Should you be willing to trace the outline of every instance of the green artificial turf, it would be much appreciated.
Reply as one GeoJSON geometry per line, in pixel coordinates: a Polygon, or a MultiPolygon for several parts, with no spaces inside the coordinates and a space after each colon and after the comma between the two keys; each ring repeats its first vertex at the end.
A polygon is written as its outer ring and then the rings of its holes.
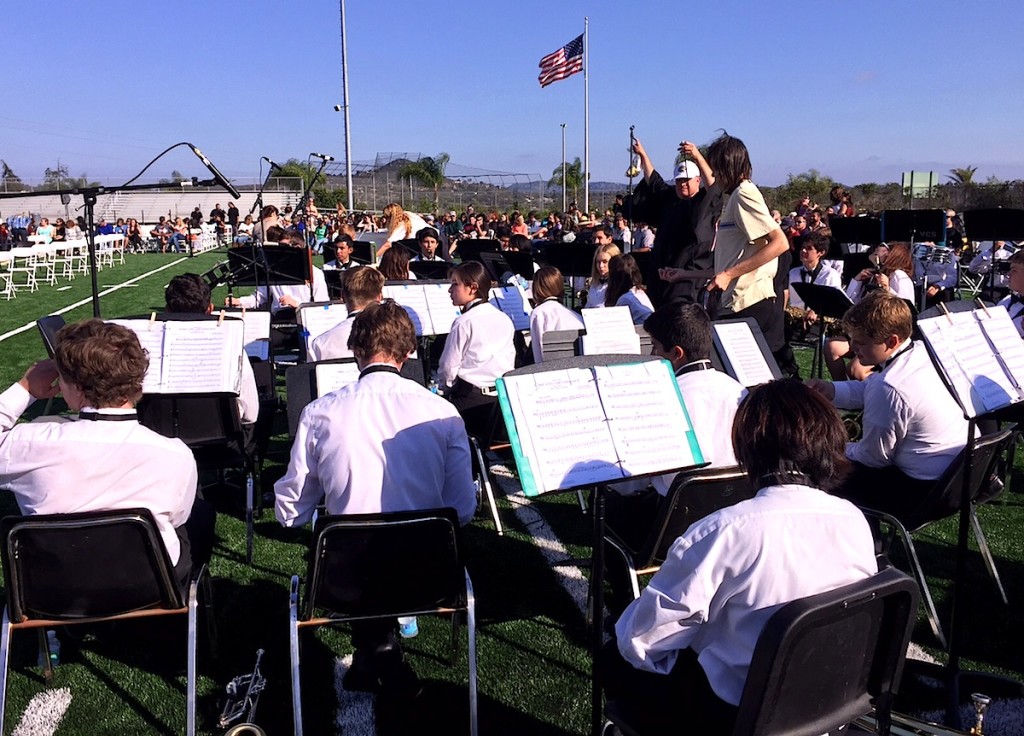
{"type": "MultiPolygon", "coordinates": [[[[582,615],[515,516],[511,503],[498,496],[506,534],[498,537],[485,509],[465,531],[468,564],[477,597],[481,734],[586,734],[589,727],[590,661],[582,615]]],[[[308,530],[282,530],[269,510],[257,521],[254,563],[246,565],[242,493],[236,488],[211,488],[206,496],[218,507],[217,544],[212,561],[219,646],[215,657],[204,642],[200,647],[199,732],[215,734],[224,686],[232,677],[250,671],[258,647],[266,650],[262,669],[268,680],[256,718],[269,735],[291,732],[287,617],[288,583],[294,573],[304,574],[308,530]]],[[[184,732],[184,625],[168,619],[93,628],[83,635],[62,631],[61,661],[51,687],[71,689],[72,701],[58,734],[168,734],[184,732]]],[[[976,552],[970,553],[964,650],[965,664],[1019,678],[1024,675],[1020,604],[1024,597],[1022,526],[1020,459],[1012,493],[979,510],[1014,609],[1003,606],[976,552]]],[[[408,658],[425,683],[425,693],[411,705],[378,704],[377,717],[379,733],[463,732],[467,717],[465,642],[453,667],[448,666],[449,621],[421,617],[419,636],[407,642],[408,658]]],[[[335,658],[351,652],[346,628],[303,633],[303,681],[306,730],[313,734],[336,732],[335,658]]],[[[172,275],[188,271],[203,272],[225,257],[221,251],[182,261],[102,299],[103,317],[145,313],[163,305],[162,290],[172,275]]],[[[31,698],[46,689],[36,665],[36,635],[19,633],[14,639],[4,728],[12,730],[31,698]]],[[[88,280],[79,276],[68,291],[48,287],[0,304],[0,335],[88,296],[88,280]]],[[[955,524],[950,520],[918,536],[920,552],[945,622],[950,610],[955,524]]],[[[589,555],[589,521],[580,511],[573,493],[533,500],[572,556],[589,555]]],[[[16,380],[31,362],[46,356],[35,327],[0,343],[0,390],[16,380]]],[[[130,255],[126,264],[100,273],[101,289],[179,260],[178,255],[130,255]]],[[[288,449],[284,415],[279,413],[263,476],[265,491],[283,471],[288,449]]],[[[935,656],[942,657],[921,615],[913,638],[935,656]]],[[[797,346],[797,357],[806,377],[812,352],[797,346]]],[[[64,315],[68,321],[92,315],[90,304],[64,315]]],[[[9,495],[1,495],[2,513],[17,511],[9,495]]],[[[410,552],[409,565],[416,565],[415,551],[410,552]]]]}

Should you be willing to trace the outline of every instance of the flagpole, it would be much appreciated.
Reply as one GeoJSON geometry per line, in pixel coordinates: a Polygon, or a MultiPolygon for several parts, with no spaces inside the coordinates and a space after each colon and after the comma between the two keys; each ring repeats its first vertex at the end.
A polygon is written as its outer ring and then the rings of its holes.
{"type": "Polygon", "coordinates": [[[585,21],[583,39],[584,102],[585,109],[584,116],[584,165],[583,169],[584,187],[584,200],[583,211],[589,219],[590,208],[589,203],[589,62],[588,39],[589,18],[585,16],[585,21]]]}

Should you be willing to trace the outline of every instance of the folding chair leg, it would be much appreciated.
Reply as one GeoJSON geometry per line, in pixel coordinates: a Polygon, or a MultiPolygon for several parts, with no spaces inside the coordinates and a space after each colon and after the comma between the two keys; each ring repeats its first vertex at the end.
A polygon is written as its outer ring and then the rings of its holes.
{"type": "Polygon", "coordinates": [[[503,536],[503,528],[498,511],[492,485],[490,481],[490,473],[481,449],[479,442],[474,437],[470,437],[471,450],[474,454],[478,471],[480,475],[480,489],[484,492],[496,530],[499,536],[503,536]]]}
{"type": "Polygon", "coordinates": [[[2,736],[4,719],[6,695],[6,683],[8,671],[10,647],[10,640],[11,632],[8,607],[4,606],[0,635],[0,736],[2,736]]]}
{"type": "Polygon", "coordinates": [[[465,574],[466,580],[467,606],[468,652],[469,680],[470,736],[478,736],[478,705],[477,672],[476,633],[475,598],[471,580],[467,570],[465,574]]]}
{"type": "Polygon", "coordinates": [[[300,666],[298,615],[299,576],[293,576],[291,581],[289,619],[290,653],[293,714],[293,733],[297,736],[302,736],[302,717],[300,679],[300,666]]]}
{"type": "Polygon", "coordinates": [[[41,628],[37,630],[39,646],[39,653],[41,664],[42,673],[47,686],[51,685],[54,674],[54,669],[51,658],[51,653],[47,633],[45,629],[41,628]]]}
{"type": "Polygon", "coordinates": [[[932,630],[943,649],[947,649],[948,645],[943,633],[936,609],[922,567],[912,540],[904,528],[900,527],[897,531],[898,536],[910,562],[913,574],[918,584],[922,594],[922,600],[925,605],[926,613],[932,630]]]}
{"type": "Polygon", "coordinates": [[[219,654],[219,642],[217,625],[216,620],[212,581],[210,574],[207,570],[201,577],[201,587],[204,613],[206,620],[207,637],[209,646],[209,652],[211,657],[215,662],[219,654]]]}
{"type": "Polygon", "coordinates": [[[1001,596],[1004,605],[1009,605],[1008,599],[989,547],[976,513],[976,510],[972,505],[970,513],[970,517],[972,528],[982,556],[989,573],[995,582],[1001,596]]]}
{"type": "Polygon", "coordinates": [[[186,732],[188,736],[194,736],[195,732],[196,710],[197,662],[197,628],[198,606],[198,580],[193,579],[189,588],[188,611],[187,658],[186,708],[187,712],[186,732]]]}
{"type": "Polygon", "coordinates": [[[254,514],[254,495],[255,493],[253,476],[250,472],[246,477],[246,563],[251,565],[253,557],[254,514]]]}

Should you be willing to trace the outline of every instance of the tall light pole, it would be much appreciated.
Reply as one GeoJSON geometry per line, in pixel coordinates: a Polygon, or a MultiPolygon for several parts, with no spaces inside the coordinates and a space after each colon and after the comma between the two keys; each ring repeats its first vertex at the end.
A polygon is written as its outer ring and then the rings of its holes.
{"type": "Polygon", "coordinates": [[[566,123],[560,124],[561,130],[562,156],[562,187],[563,191],[562,198],[562,207],[561,211],[563,215],[567,211],[566,182],[566,156],[565,135],[566,123]]]}
{"type": "Polygon", "coordinates": [[[344,114],[344,136],[347,200],[347,207],[349,214],[354,210],[351,155],[348,78],[347,71],[347,48],[346,25],[345,0],[340,0],[341,47],[342,59],[343,99],[342,107],[344,114]]]}

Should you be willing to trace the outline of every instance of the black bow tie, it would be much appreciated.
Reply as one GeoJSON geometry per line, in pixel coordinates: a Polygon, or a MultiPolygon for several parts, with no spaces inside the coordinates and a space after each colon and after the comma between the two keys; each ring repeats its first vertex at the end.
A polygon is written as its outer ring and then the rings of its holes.
{"type": "Polygon", "coordinates": [[[1007,306],[1011,307],[1017,304],[1024,302],[1024,297],[1018,294],[1011,294],[1010,297],[1009,302],[1007,306]]]}

